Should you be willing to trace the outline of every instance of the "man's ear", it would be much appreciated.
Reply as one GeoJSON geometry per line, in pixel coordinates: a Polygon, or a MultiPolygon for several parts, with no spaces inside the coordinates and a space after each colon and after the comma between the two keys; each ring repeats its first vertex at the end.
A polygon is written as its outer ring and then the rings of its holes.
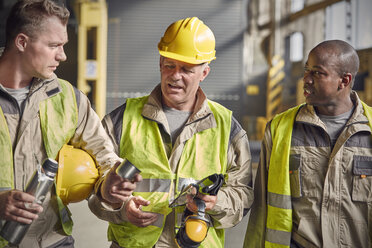
{"type": "Polygon", "coordinates": [[[25,34],[23,33],[19,33],[16,37],[14,43],[15,41],[15,46],[16,46],[18,50],[23,52],[25,49],[28,43],[30,38],[25,34]]]}
{"type": "Polygon", "coordinates": [[[350,86],[352,81],[352,74],[350,73],[344,73],[344,74],[341,78],[341,82],[338,88],[341,89],[342,89],[346,88],[350,86]]]}
{"type": "Polygon", "coordinates": [[[200,82],[204,81],[204,80],[208,75],[210,71],[210,68],[208,64],[204,65],[205,67],[203,68],[202,77],[200,80],[200,82]]]}

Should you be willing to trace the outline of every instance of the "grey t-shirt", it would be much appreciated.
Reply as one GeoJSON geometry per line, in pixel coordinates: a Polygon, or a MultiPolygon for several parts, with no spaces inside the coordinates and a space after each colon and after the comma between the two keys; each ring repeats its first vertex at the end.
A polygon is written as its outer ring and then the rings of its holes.
{"type": "Polygon", "coordinates": [[[319,117],[324,124],[325,124],[327,129],[327,133],[329,134],[331,141],[333,147],[336,142],[338,137],[342,131],[344,129],[345,125],[351,116],[354,110],[354,108],[351,109],[351,110],[340,115],[336,116],[320,115],[319,113],[319,117]]]}
{"type": "Polygon", "coordinates": [[[171,134],[172,146],[175,142],[177,138],[181,132],[188,119],[192,113],[192,112],[178,110],[164,106],[163,105],[163,109],[166,116],[171,134]]]}
{"type": "Polygon", "coordinates": [[[4,87],[9,94],[14,98],[15,98],[18,103],[22,115],[25,105],[25,101],[28,95],[30,89],[30,85],[23,88],[16,89],[10,88],[6,88],[4,87]]]}

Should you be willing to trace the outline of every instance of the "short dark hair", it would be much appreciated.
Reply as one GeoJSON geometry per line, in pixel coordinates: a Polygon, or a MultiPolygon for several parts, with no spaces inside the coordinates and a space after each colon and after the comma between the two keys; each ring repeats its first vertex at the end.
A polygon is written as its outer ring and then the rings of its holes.
{"type": "Polygon", "coordinates": [[[29,36],[34,38],[35,36],[42,28],[43,23],[45,19],[54,16],[58,18],[63,25],[67,25],[70,14],[69,10],[65,7],[62,3],[50,0],[20,0],[15,3],[10,12],[6,22],[6,47],[10,46],[11,44],[19,33],[24,33],[29,36]]]}
{"type": "Polygon", "coordinates": [[[331,55],[336,56],[336,63],[337,67],[336,70],[341,77],[344,73],[351,73],[352,77],[351,88],[354,83],[355,77],[359,69],[359,57],[357,53],[353,47],[348,43],[344,41],[340,40],[327,40],[318,44],[313,50],[320,49],[325,50],[324,56],[331,55]]]}

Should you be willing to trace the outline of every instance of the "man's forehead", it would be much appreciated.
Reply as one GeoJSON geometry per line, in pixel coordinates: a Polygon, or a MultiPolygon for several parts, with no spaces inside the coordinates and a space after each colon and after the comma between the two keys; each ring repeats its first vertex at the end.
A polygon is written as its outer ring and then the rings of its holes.
{"type": "Polygon", "coordinates": [[[306,63],[307,65],[311,64],[309,62],[311,61],[312,66],[321,68],[322,67],[336,66],[337,64],[338,57],[337,56],[333,51],[331,51],[324,49],[317,49],[310,52],[308,61],[306,63]]]}

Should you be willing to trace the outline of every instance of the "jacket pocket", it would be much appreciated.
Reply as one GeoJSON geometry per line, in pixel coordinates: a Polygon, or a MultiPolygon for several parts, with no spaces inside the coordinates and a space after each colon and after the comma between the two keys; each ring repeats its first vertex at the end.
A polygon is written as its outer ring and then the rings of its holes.
{"type": "Polygon", "coordinates": [[[294,155],[290,155],[289,162],[290,185],[291,192],[291,196],[295,198],[297,198],[302,197],[301,188],[301,155],[299,154],[292,154],[294,155]]]}
{"type": "Polygon", "coordinates": [[[372,158],[371,156],[363,156],[353,155],[353,179],[352,200],[354,201],[367,202],[371,202],[372,200],[372,158]]]}

